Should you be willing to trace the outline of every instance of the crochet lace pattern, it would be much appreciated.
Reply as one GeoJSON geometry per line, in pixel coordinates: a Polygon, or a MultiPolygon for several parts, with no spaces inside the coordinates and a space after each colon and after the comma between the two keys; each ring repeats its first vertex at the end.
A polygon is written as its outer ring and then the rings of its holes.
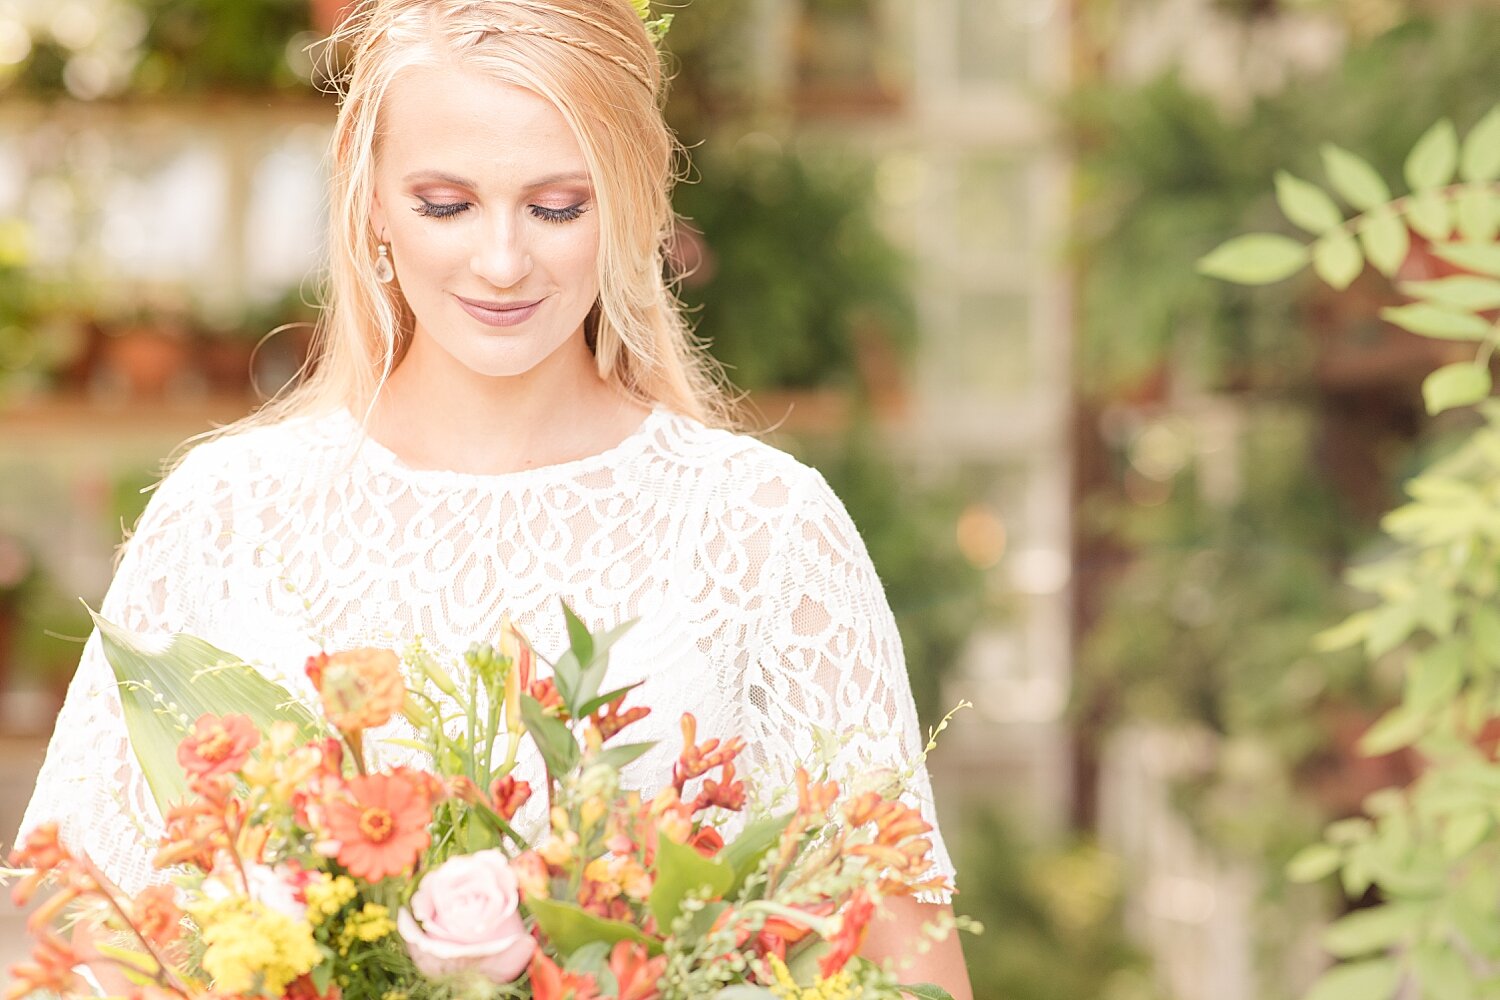
{"type": "MultiPolygon", "coordinates": [[[[258,428],[201,444],[159,485],[128,542],[100,610],[106,619],[162,640],[183,630],[243,658],[311,705],[316,697],[301,669],[311,653],[374,644],[400,649],[415,636],[462,671],[461,653],[476,639],[493,639],[507,611],[549,661],[567,647],[559,597],[596,630],[640,619],[612,651],[607,688],[643,681],[629,701],[653,710],[630,734],[658,745],[625,770],[625,783],[650,794],[667,783],[681,742],[679,715],[694,712],[700,739],[742,735],[749,745],[741,767],[767,789],[786,789],[796,765],[830,755],[834,777],[905,767],[923,748],[897,628],[868,552],[845,508],[820,473],[767,444],[657,407],[629,437],[600,455],[496,476],[413,468],[367,435],[347,409],[258,428]],[[822,738],[819,729],[846,735],[844,742],[822,738]]],[[[164,878],[149,862],[163,823],[128,743],[114,679],[95,632],[84,647],[20,831],[57,819],[67,844],[86,851],[128,893],[164,878]]],[[[918,766],[908,798],[934,826],[934,872],[954,874],[933,810],[927,770],[918,766]]],[[[544,796],[534,796],[517,818],[517,829],[532,837],[544,828],[544,796]]],[[[386,746],[380,762],[422,764],[411,751],[386,746]]],[[[516,772],[540,788],[543,771],[533,754],[516,772]]]]}

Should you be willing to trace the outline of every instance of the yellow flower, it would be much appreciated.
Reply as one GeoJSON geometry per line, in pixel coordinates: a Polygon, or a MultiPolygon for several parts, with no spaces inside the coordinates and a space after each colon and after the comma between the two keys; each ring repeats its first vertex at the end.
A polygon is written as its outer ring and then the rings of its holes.
{"type": "Polygon", "coordinates": [[[776,980],[771,987],[772,994],[780,1000],[853,1000],[857,997],[853,975],[847,969],[829,978],[819,978],[813,986],[804,988],[797,985],[785,963],[773,953],[768,959],[776,980]]]}
{"type": "Polygon", "coordinates": [[[357,940],[368,943],[380,940],[396,930],[396,923],[390,919],[388,908],[380,904],[367,902],[361,910],[349,915],[339,936],[338,948],[341,955],[345,955],[357,940]]]}
{"type": "Polygon", "coordinates": [[[212,978],[215,991],[224,994],[242,994],[258,987],[271,995],[279,995],[289,982],[309,972],[322,958],[313,938],[312,929],[308,924],[244,898],[233,898],[195,908],[192,914],[200,927],[204,950],[201,966],[212,978]]]}
{"type": "Polygon", "coordinates": [[[311,882],[304,888],[304,897],[307,903],[307,913],[310,924],[316,926],[336,914],[357,895],[357,888],[353,880],[345,876],[330,878],[324,874],[320,879],[311,882]]]}

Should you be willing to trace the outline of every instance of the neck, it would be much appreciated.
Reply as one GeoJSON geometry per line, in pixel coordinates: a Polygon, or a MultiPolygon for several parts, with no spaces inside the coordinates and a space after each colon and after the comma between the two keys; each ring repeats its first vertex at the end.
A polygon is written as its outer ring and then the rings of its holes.
{"type": "Polygon", "coordinates": [[[391,376],[374,404],[368,428],[370,435],[413,468],[429,468],[481,474],[500,474],[561,463],[596,454],[617,444],[638,427],[648,410],[599,377],[581,331],[542,363],[522,375],[491,377],[473,372],[419,338],[391,376]]]}

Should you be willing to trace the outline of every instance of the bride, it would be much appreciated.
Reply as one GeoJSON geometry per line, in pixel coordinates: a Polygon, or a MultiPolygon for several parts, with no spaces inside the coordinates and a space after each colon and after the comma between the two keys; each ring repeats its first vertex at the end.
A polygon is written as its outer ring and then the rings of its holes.
{"type": "MultiPolygon", "coordinates": [[[[743,735],[760,785],[777,787],[824,746],[819,729],[843,733],[834,774],[903,766],[923,749],[897,631],[879,580],[847,511],[818,472],[727,425],[727,406],[663,276],[672,226],[673,137],[659,112],[664,83],[652,37],[627,0],[365,0],[339,31],[351,54],[330,152],[329,274],[309,375],[281,397],[192,447],[161,482],[128,542],[102,606],[103,617],[147,636],[188,632],[246,659],[301,697],[314,697],[299,668],[316,651],[421,641],[456,660],[472,640],[493,637],[507,612],[548,658],[566,647],[559,597],[595,629],[640,619],[612,654],[610,687],[643,681],[638,702],[654,710],[637,732],[661,744],[625,772],[641,788],[665,783],[675,751],[674,719],[691,709],[703,737],[743,735]]],[[[128,744],[114,683],[96,631],[84,648],[21,831],[51,819],[128,892],[153,880],[148,858],[162,822],[128,744]]],[[[868,958],[909,959],[903,980],[935,982],[963,1000],[972,996],[955,936],[917,955],[921,924],[952,912],[946,893],[890,901],[863,949],[868,958]]],[[[918,767],[912,798],[936,828],[926,770],[918,767]]],[[[541,801],[516,818],[523,832],[542,828],[541,801]]],[[[953,872],[934,828],[935,873],[953,872]]]]}

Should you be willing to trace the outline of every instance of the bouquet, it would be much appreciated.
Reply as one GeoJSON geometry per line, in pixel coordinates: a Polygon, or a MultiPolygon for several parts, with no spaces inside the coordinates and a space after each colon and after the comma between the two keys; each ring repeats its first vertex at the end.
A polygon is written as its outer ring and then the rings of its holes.
{"type": "Polygon", "coordinates": [[[931,827],[898,797],[902,774],[867,775],[863,788],[844,788],[825,773],[795,772],[795,807],[772,813],[739,770],[742,740],[699,739],[692,714],[681,716],[682,747],[666,787],[649,798],[622,786],[621,770],[652,746],[624,740],[650,707],[626,704],[632,688],[602,691],[610,647],[631,624],[597,635],[564,605],[570,648],[540,677],[536,651],[509,622],[495,643],[471,646],[462,671],[450,670],[417,641],[404,653],[369,647],[313,656],[305,666],[322,704],[316,715],[252,668],[196,639],[179,635],[164,653],[146,653],[118,628],[96,616],[107,657],[117,672],[130,736],[167,823],[154,863],[170,879],[127,899],[91,861],[62,845],[56,825],[39,826],[11,856],[21,906],[47,881],[58,888],[29,918],[34,955],[13,969],[7,1000],[39,994],[90,995],[79,965],[122,973],[138,1000],[263,997],[275,1000],[522,998],[534,1000],[832,998],[946,997],[936,986],[898,986],[893,972],[856,956],[882,898],[948,886],[928,876],[931,827]],[[402,716],[416,737],[399,740],[431,767],[376,767],[372,730],[402,716]],[[545,795],[546,829],[530,840],[511,825],[522,804],[545,795]],[[513,772],[525,743],[545,762],[546,787],[535,789],[513,772]],[[85,927],[87,950],[58,926],[67,920],[85,927]],[[212,706],[236,705],[242,712],[217,715],[212,706]]]}

